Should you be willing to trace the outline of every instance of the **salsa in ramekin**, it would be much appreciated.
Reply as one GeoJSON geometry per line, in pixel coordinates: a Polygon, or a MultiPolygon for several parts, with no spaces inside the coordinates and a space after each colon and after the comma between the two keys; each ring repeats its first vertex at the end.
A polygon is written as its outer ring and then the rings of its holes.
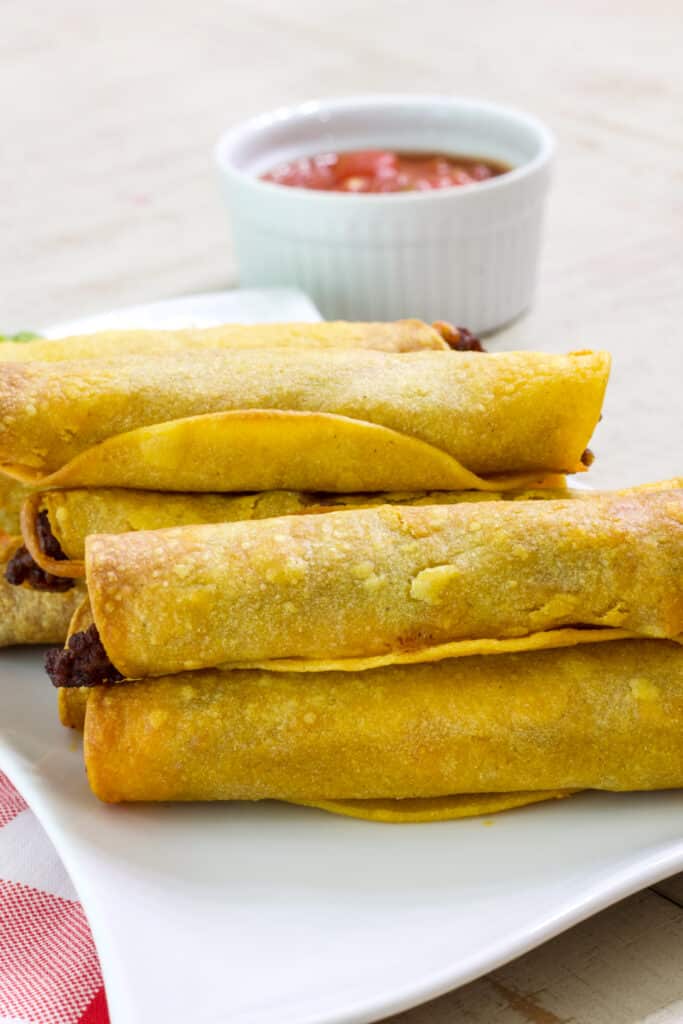
{"type": "Polygon", "coordinates": [[[407,152],[391,150],[359,150],[347,152],[326,152],[313,156],[306,156],[280,164],[261,176],[262,180],[285,186],[316,190],[352,193],[389,193],[431,190],[473,184],[491,179],[512,170],[510,166],[500,161],[479,157],[424,152],[407,152]]]}

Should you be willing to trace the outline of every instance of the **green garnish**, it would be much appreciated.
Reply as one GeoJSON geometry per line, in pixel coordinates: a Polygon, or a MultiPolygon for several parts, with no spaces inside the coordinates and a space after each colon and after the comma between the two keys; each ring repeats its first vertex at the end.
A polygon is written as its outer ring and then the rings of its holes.
{"type": "Polygon", "coordinates": [[[0,341],[8,341],[25,342],[42,338],[39,334],[29,331],[24,331],[9,335],[0,334],[0,341]]]}

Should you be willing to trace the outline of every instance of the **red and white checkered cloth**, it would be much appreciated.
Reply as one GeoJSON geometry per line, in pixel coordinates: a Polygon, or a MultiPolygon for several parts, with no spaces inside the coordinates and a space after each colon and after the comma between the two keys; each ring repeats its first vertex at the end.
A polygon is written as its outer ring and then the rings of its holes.
{"type": "Polygon", "coordinates": [[[0,772],[0,1024],[110,1024],[99,962],[87,920],[71,883],[55,851],[36,818],[6,776],[0,772]]]}

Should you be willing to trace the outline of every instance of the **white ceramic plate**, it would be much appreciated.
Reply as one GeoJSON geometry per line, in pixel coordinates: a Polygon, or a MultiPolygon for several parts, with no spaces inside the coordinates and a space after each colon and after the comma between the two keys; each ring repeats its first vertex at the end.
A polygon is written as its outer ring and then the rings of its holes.
{"type": "MultiPolygon", "coordinates": [[[[324,1024],[371,1021],[420,1002],[483,974],[629,893],[683,868],[683,793],[629,795],[585,794],[563,802],[521,809],[488,819],[426,825],[390,826],[333,817],[322,812],[274,804],[109,807],[99,804],[87,789],[77,737],[57,724],[54,694],[35,651],[0,651],[0,765],[28,800],[54,842],[84,902],[100,955],[113,1024],[216,1024],[324,1024]]],[[[229,293],[163,303],[63,326],[50,334],[110,326],[205,324],[223,319],[315,319],[315,312],[305,298],[292,293],[229,293]]]]}

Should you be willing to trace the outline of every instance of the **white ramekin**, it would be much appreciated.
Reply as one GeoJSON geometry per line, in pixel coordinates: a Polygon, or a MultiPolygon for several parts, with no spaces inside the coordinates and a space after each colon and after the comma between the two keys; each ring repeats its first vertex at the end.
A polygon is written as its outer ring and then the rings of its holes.
{"type": "Polygon", "coordinates": [[[417,317],[427,320],[445,319],[483,333],[514,319],[530,304],[535,282],[544,202],[548,188],[554,143],[550,132],[533,116],[485,102],[439,96],[380,95],[345,99],[317,101],[264,114],[228,130],[217,143],[216,159],[230,212],[242,286],[297,286],[308,293],[326,318],[365,320],[417,317]],[[318,152],[387,147],[407,151],[434,151],[494,158],[512,164],[513,171],[481,183],[426,192],[362,195],[307,190],[263,182],[258,176],[284,161],[318,152]]]}

